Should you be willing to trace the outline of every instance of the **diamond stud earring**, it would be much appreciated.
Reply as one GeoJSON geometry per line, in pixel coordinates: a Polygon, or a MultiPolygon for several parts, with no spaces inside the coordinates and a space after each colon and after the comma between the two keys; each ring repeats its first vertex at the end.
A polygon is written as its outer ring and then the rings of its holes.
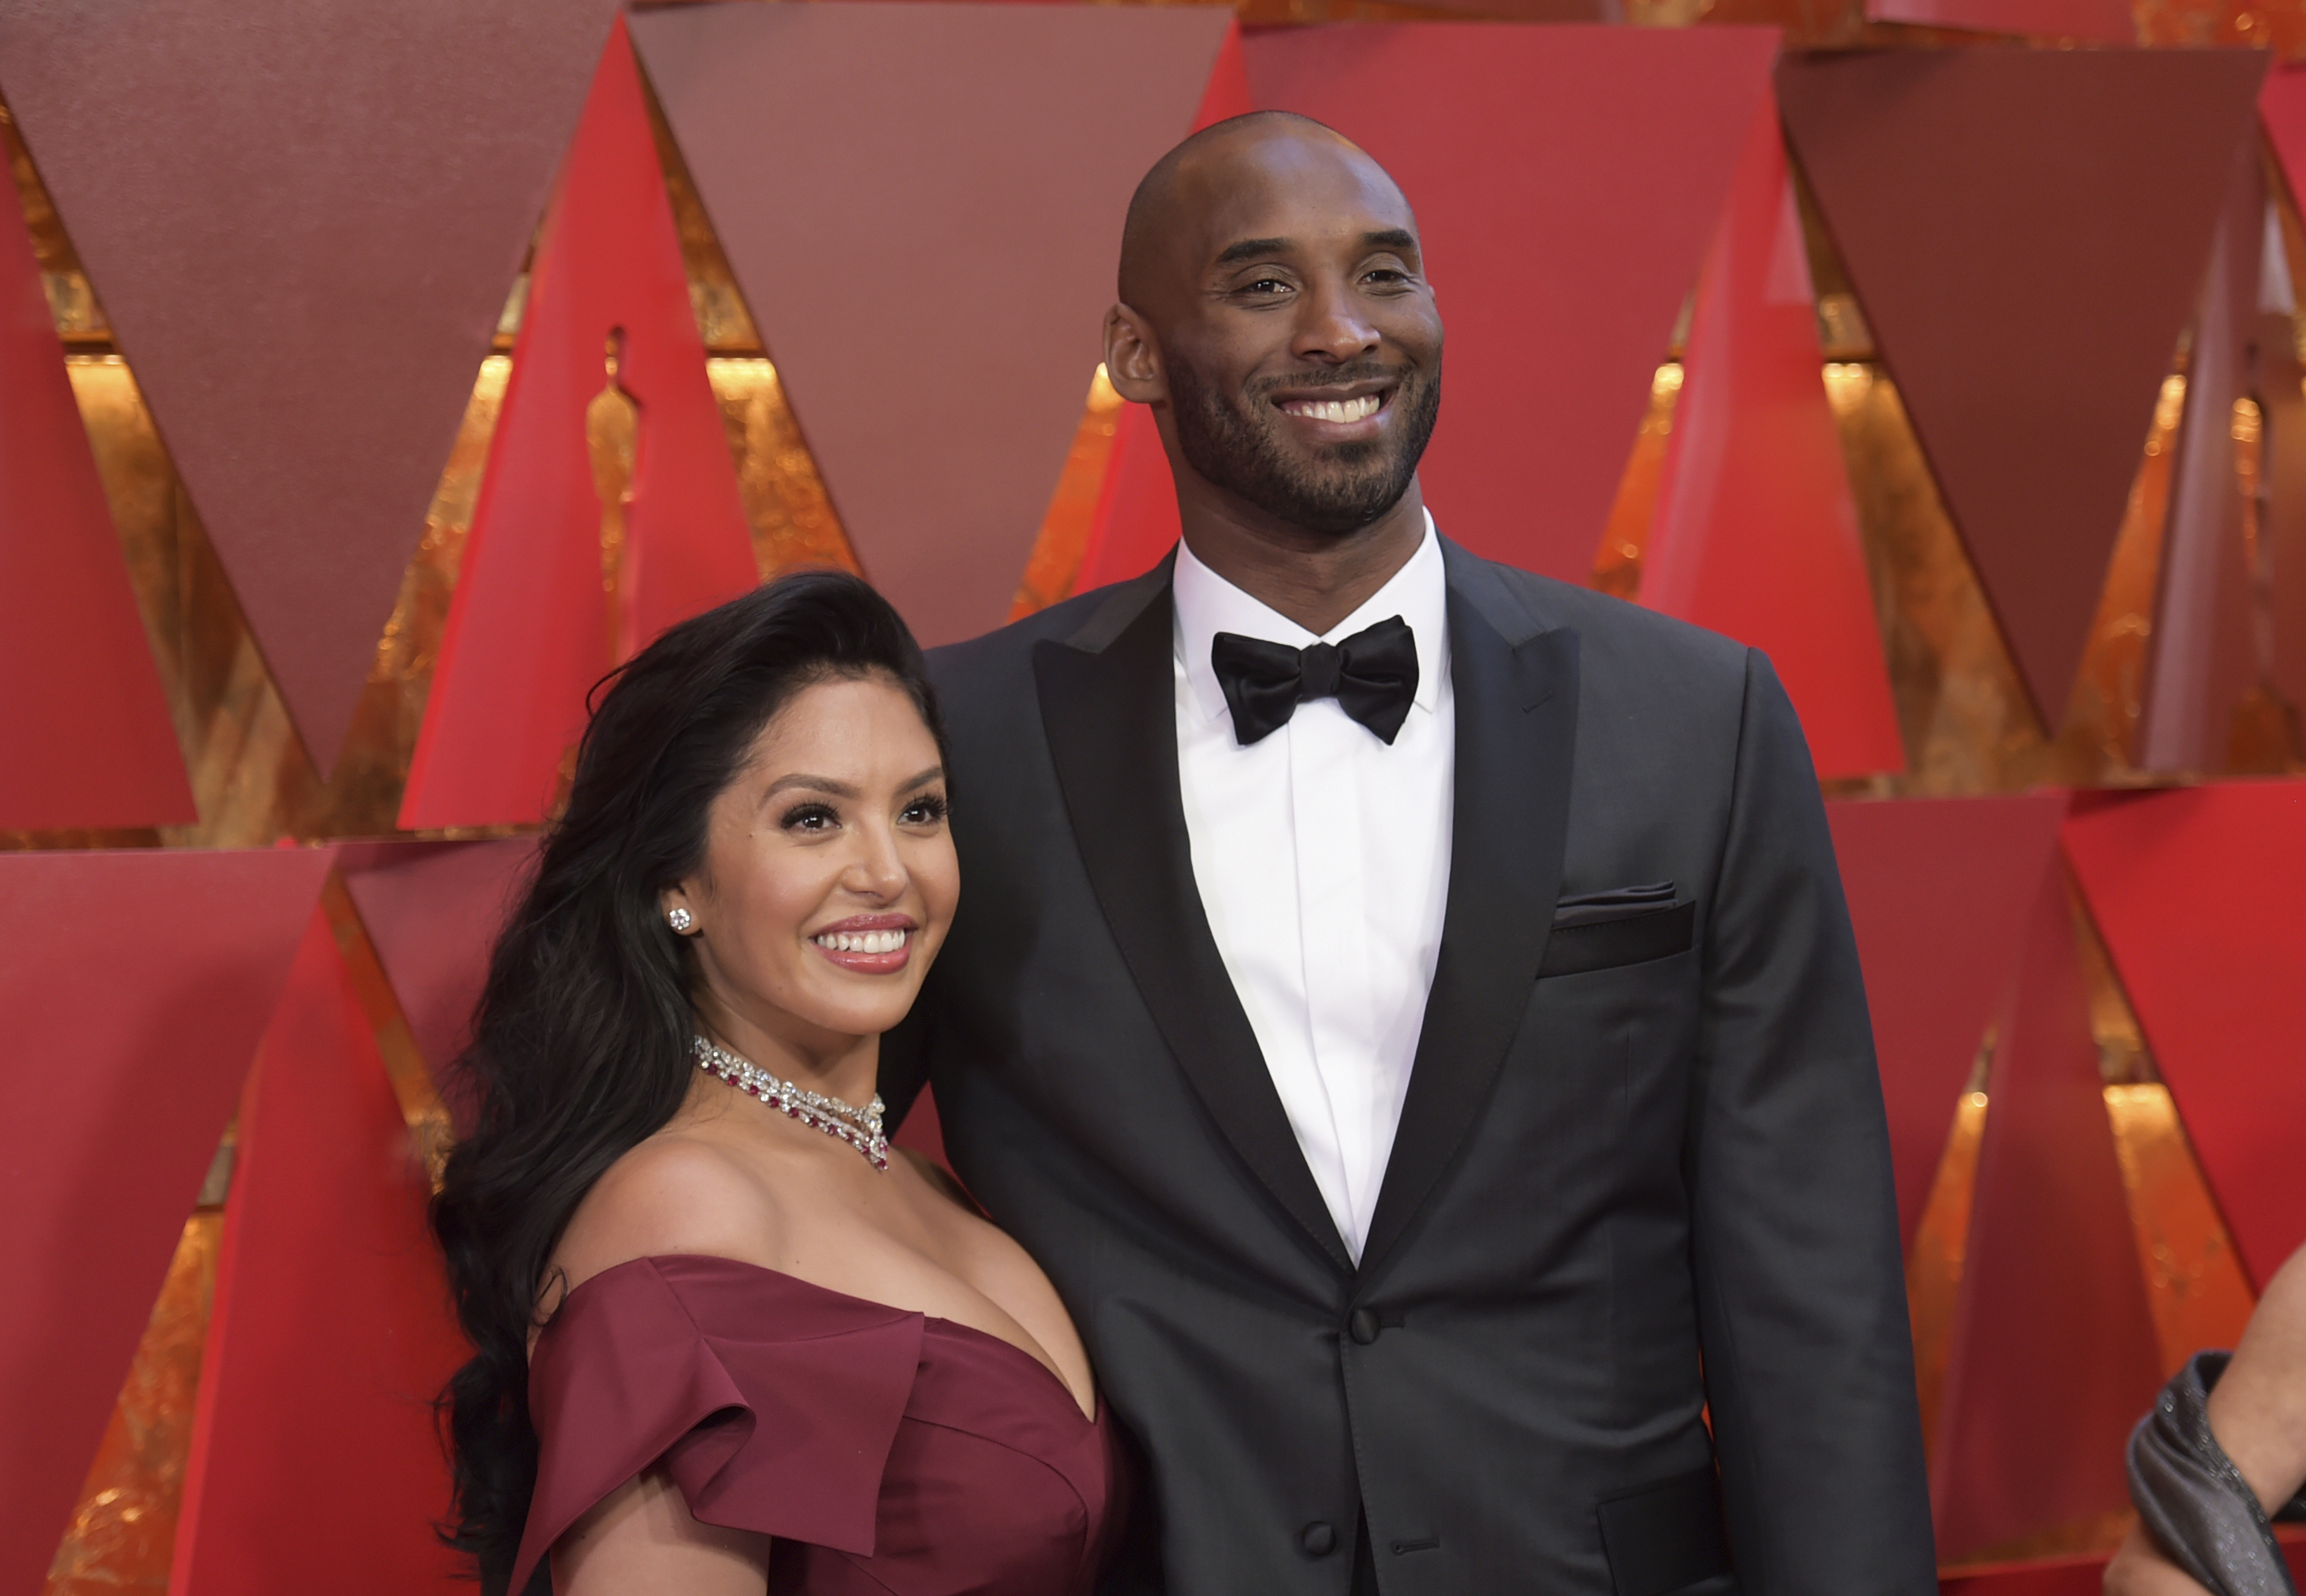
{"type": "Polygon", "coordinates": [[[694,924],[694,917],[685,907],[675,907],[667,914],[667,921],[670,928],[679,934],[687,934],[694,924]]]}

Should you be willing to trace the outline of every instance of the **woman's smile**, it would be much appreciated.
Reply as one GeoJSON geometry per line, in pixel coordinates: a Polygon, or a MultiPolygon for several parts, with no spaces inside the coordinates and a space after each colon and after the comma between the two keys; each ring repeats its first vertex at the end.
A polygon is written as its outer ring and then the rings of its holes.
{"type": "Polygon", "coordinates": [[[811,934],[807,940],[828,960],[844,970],[868,975],[884,975],[901,972],[910,961],[912,935],[918,927],[911,917],[904,915],[868,914],[850,917],[811,934]]]}

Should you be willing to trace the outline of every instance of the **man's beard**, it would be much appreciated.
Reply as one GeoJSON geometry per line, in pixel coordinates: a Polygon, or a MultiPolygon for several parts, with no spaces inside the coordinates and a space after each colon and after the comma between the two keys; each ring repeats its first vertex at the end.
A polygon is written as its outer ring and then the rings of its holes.
{"type": "MultiPolygon", "coordinates": [[[[1179,446],[1186,460],[1203,478],[1281,521],[1325,536],[1342,536],[1362,529],[1399,502],[1413,477],[1437,419],[1439,397],[1438,369],[1404,368],[1397,371],[1372,362],[1338,369],[1328,374],[1326,387],[1397,375],[1389,403],[1404,407],[1395,442],[1354,442],[1327,446],[1311,465],[1292,457],[1281,434],[1278,416],[1254,391],[1237,401],[1203,380],[1187,363],[1172,362],[1166,372],[1179,446]]],[[[1260,386],[1263,392],[1284,388],[1305,392],[1303,382],[1278,380],[1260,386]]]]}

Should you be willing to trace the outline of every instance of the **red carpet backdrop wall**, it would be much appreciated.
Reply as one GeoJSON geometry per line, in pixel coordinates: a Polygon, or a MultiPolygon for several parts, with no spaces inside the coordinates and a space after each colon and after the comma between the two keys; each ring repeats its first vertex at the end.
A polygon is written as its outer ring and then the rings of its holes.
{"type": "MultiPolygon", "coordinates": [[[[1440,527],[1477,550],[1712,627],[1770,651],[1801,713],[1829,805],[1866,969],[1892,1140],[1940,1553],[1949,1591],[2081,1595],[2129,1523],[2119,1447],[2160,1379],[2197,1346],[2231,1343],[2265,1279],[2306,1237],[2306,399],[2297,286],[2306,270],[2306,0],[1247,0],[1223,5],[298,0],[0,1],[0,123],[17,204],[0,203],[0,1028],[13,1214],[0,1260],[0,1596],[457,1590],[428,1526],[446,1502],[426,1403],[459,1354],[421,1213],[455,1117],[435,1079],[459,1047],[493,927],[566,784],[589,684],[674,621],[799,564],[861,569],[936,644],[1155,563],[1177,534],[1158,436],[1097,364],[1122,213],[1137,175],[1190,129],[1260,106],[1328,119],[1388,164],[1417,203],[1452,341],[1449,394],[1424,472],[1440,527]],[[332,1413],[328,1488],[312,1490],[311,1406],[332,1413]]],[[[935,1149],[933,1103],[906,1135],[935,1149]]]]}

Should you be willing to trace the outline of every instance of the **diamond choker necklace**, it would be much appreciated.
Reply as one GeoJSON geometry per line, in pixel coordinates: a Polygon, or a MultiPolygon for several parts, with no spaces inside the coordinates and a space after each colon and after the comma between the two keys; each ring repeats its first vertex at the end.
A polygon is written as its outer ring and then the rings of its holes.
{"type": "Polygon", "coordinates": [[[700,1068],[801,1122],[843,1141],[856,1148],[876,1170],[887,1171],[889,1142],[884,1130],[884,1103],[876,1092],[869,1104],[861,1109],[841,1099],[809,1090],[782,1080],[700,1035],[694,1037],[692,1052],[700,1068]]]}

